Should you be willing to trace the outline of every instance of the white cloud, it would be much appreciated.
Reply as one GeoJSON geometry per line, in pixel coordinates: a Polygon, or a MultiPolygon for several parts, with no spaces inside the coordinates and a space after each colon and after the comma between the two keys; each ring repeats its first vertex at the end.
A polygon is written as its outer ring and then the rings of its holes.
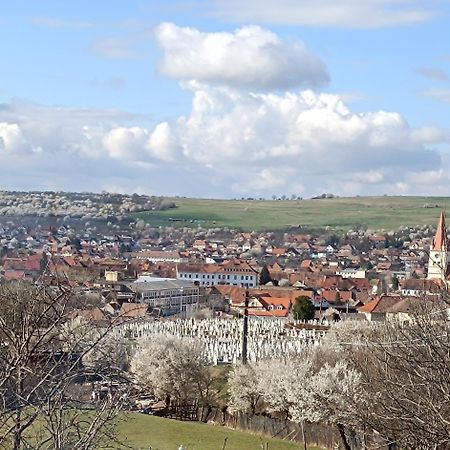
{"type": "Polygon", "coordinates": [[[99,39],[94,41],[91,46],[91,50],[95,53],[105,58],[112,59],[137,59],[140,57],[140,53],[135,49],[136,41],[135,37],[123,36],[113,36],[99,39]]]}
{"type": "Polygon", "coordinates": [[[148,147],[151,153],[156,157],[162,160],[167,161],[174,161],[177,156],[181,156],[178,151],[177,144],[175,139],[171,132],[171,126],[166,122],[162,122],[157,125],[153,131],[149,139],[148,143],[148,147]]]}
{"type": "Polygon", "coordinates": [[[146,149],[149,136],[148,131],[139,127],[116,127],[106,133],[103,138],[103,145],[111,158],[122,160],[133,160],[138,161],[146,159],[146,149]]]}
{"type": "Polygon", "coordinates": [[[407,25],[418,23],[429,20],[436,15],[435,1],[425,3],[412,0],[320,0],[313,1],[307,0],[213,0],[212,2],[208,1],[205,5],[209,12],[223,18],[244,23],[253,22],[274,24],[355,28],[374,28],[390,26],[407,25]]]}
{"type": "Polygon", "coordinates": [[[245,195],[262,196],[299,194],[307,196],[323,192],[331,192],[342,195],[365,194],[425,193],[442,192],[448,185],[447,168],[449,164],[438,151],[426,148],[430,144],[440,144],[449,139],[448,132],[430,127],[412,129],[399,114],[380,111],[360,114],[351,111],[336,94],[316,94],[311,91],[282,94],[250,94],[224,87],[217,88],[193,82],[184,84],[193,94],[191,113],[170,122],[162,122],[151,128],[131,124],[134,118],[118,111],[73,109],[16,102],[0,105],[0,176],[3,186],[9,188],[36,189],[49,187],[49,179],[55,189],[99,191],[107,186],[118,186],[127,191],[139,190],[159,194],[230,197],[245,195]],[[434,178],[436,185],[429,183],[434,178]]]}
{"type": "Polygon", "coordinates": [[[31,146],[25,137],[20,127],[16,124],[12,124],[0,122],[0,155],[3,154],[9,155],[14,154],[19,154],[26,153],[32,151],[32,147],[31,146]]]}
{"type": "Polygon", "coordinates": [[[95,26],[94,22],[88,21],[64,20],[52,17],[46,16],[35,16],[31,18],[31,22],[35,25],[40,26],[51,28],[91,28],[95,26]]]}
{"type": "Polygon", "coordinates": [[[417,73],[423,77],[428,79],[437,80],[435,81],[445,82],[449,81],[449,78],[446,72],[440,68],[427,67],[417,68],[417,73]]]}
{"type": "Polygon", "coordinates": [[[193,28],[179,27],[172,23],[162,23],[155,30],[156,39],[163,51],[163,57],[159,65],[160,72],[172,78],[186,80],[194,80],[229,86],[262,89],[285,89],[298,86],[307,87],[318,87],[328,82],[329,78],[325,64],[299,41],[284,41],[270,31],[257,26],[245,26],[232,33],[225,32],[205,33],[193,28]]]}
{"type": "Polygon", "coordinates": [[[450,103],[450,89],[446,88],[438,89],[440,88],[432,88],[422,92],[422,95],[426,96],[438,101],[446,103],[450,103]]]}
{"type": "Polygon", "coordinates": [[[116,90],[121,90],[125,88],[126,84],[125,80],[122,78],[113,76],[113,77],[108,78],[104,79],[94,79],[89,81],[89,85],[93,87],[104,88],[116,90]]]}
{"type": "Polygon", "coordinates": [[[315,94],[311,91],[281,95],[269,94],[247,94],[223,88],[217,89],[196,83],[192,83],[187,86],[194,90],[192,111],[189,116],[179,118],[172,130],[171,146],[175,140],[183,152],[185,160],[203,170],[211,170],[237,191],[268,194],[271,190],[286,191],[294,184],[307,179],[310,188],[325,182],[339,191],[339,183],[353,181],[359,188],[359,194],[372,185],[380,185],[398,192],[400,184],[408,174],[440,169],[442,162],[439,152],[427,148],[427,144],[441,142],[446,139],[446,135],[433,128],[412,129],[400,114],[381,111],[358,114],[348,109],[339,96],[328,94],[315,94]]]}

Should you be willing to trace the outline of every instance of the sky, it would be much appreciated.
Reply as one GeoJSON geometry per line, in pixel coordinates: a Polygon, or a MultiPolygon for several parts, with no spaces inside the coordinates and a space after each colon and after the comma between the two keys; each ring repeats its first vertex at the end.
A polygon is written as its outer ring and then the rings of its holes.
{"type": "Polygon", "coordinates": [[[89,0],[0,0],[0,190],[49,190],[111,192],[222,198],[289,196],[309,197],[327,192],[342,196],[367,195],[450,195],[450,0],[441,0],[249,0],[89,0]]]}

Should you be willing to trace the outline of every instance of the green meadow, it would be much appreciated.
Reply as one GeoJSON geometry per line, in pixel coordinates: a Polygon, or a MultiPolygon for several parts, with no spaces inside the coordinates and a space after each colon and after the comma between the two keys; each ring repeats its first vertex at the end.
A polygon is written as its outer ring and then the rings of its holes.
{"type": "Polygon", "coordinates": [[[328,227],[338,230],[345,230],[357,227],[366,227],[376,230],[396,230],[401,226],[436,225],[441,208],[450,212],[450,197],[364,197],[284,201],[261,201],[174,198],[177,208],[165,211],[151,211],[138,213],[134,215],[144,220],[152,226],[163,226],[167,225],[178,226],[228,227],[245,231],[283,230],[295,227],[301,227],[308,230],[321,229],[328,227]]]}
{"type": "MultiPolygon", "coordinates": [[[[225,427],[212,425],[196,422],[185,422],[134,413],[129,413],[119,425],[119,439],[130,447],[148,450],[177,450],[181,444],[185,450],[230,450],[260,450],[268,443],[269,450],[298,450],[301,445],[297,443],[264,437],[250,433],[233,430],[225,427]]],[[[311,450],[320,450],[316,447],[307,447],[311,450]]]]}

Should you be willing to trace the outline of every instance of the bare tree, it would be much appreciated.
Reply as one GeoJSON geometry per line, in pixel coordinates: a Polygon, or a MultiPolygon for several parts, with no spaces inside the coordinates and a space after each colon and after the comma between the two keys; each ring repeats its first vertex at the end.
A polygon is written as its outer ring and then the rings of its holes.
{"type": "Polygon", "coordinates": [[[362,375],[362,383],[369,397],[370,407],[361,412],[361,418],[367,426],[377,431],[384,437],[391,448],[412,449],[440,449],[450,447],[450,324],[448,316],[447,305],[438,300],[425,299],[409,313],[410,320],[403,322],[388,322],[377,328],[377,336],[371,335],[369,339],[364,339],[352,353],[351,359],[355,367],[362,375]]]}
{"type": "MultiPolygon", "coordinates": [[[[0,285],[0,390],[1,400],[0,431],[0,448],[19,450],[23,448],[46,449],[81,449],[100,448],[106,433],[123,403],[123,393],[109,389],[109,394],[98,401],[93,409],[88,390],[82,388],[88,374],[82,362],[84,356],[102,342],[112,328],[108,325],[87,344],[86,336],[68,332],[68,316],[78,301],[71,292],[60,288],[40,287],[22,283],[11,283],[0,285]]],[[[97,376],[109,383],[117,379],[117,374],[105,368],[101,371],[96,371],[97,376]]]]}

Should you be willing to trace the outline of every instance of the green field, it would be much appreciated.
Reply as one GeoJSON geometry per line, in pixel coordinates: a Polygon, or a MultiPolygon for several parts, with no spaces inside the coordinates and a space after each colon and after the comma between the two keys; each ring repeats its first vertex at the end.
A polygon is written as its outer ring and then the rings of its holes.
{"type": "MultiPolygon", "coordinates": [[[[298,450],[301,444],[276,439],[272,439],[238,431],[223,427],[194,422],[183,422],[135,413],[130,413],[127,418],[119,424],[119,437],[128,445],[134,448],[158,450],[177,450],[181,443],[185,450],[219,450],[223,448],[225,438],[228,438],[226,444],[226,450],[261,450],[261,444],[269,442],[269,450],[298,450]]],[[[312,450],[319,450],[315,447],[308,447],[312,450]]]]}
{"type": "Polygon", "coordinates": [[[364,197],[306,200],[296,201],[249,201],[176,198],[171,200],[175,201],[177,208],[165,211],[138,212],[135,216],[143,219],[153,226],[167,225],[180,226],[226,227],[248,231],[279,230],[300,226],[306,229],[320,229],[328,226],[339,231],[362,226],[377,230],[397,230],[401,225],[410,226],[430,224],[436,225],[441,208],[450,212],[450,197],[384,197],[364,197]],[[426,209],[425,204],[438,206],[426,209]]]}

